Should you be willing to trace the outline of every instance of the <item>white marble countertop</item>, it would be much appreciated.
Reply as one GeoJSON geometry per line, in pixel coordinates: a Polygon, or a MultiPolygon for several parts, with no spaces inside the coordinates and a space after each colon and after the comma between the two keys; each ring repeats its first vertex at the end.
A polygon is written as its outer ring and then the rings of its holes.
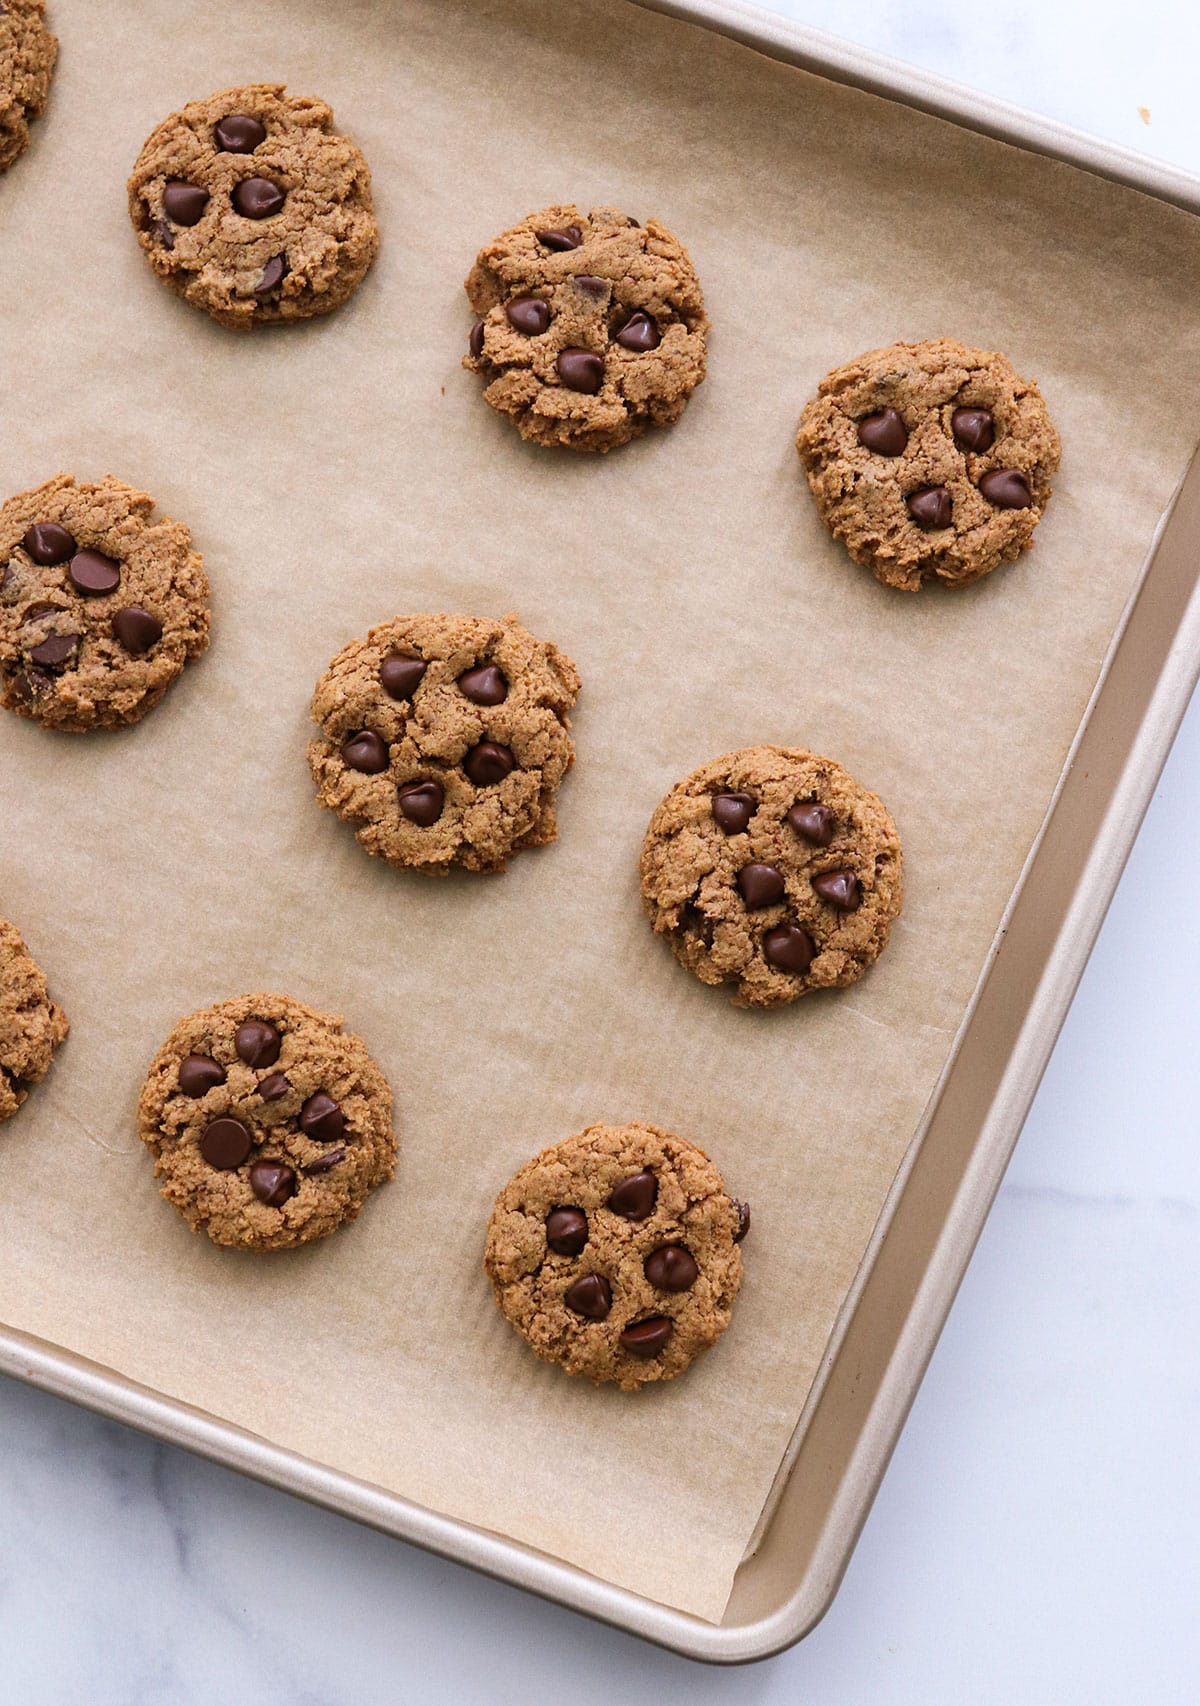
{"type": "MultiPolygon", "coordinates": [[[[983,1239],[842,1589],[823,1625],[790,1654],[740,1672],[707,1671],[523,1596],[8,1381],[0,1381],[0,1700],[22,1706],[84,1702],[91,1706],[372,1706],[376,1703],[569,1701],[575,1706],[678,1700],[860,1706],[1104,1706],[1132,1701],[1191,1706],[1200,1695],[1200,1331],[1200,1184],[1198,1180],[1200,897],[1191,878],[1200,821],[1200,708],[1192,706],[983,1239]]],[[[1003,6],[964,6],[960,0],[776,0],[774,9],[1200,173],[1195,67],[1200,61],[1200,11],[1177,0],[1007,0],[1003,6]]]]}

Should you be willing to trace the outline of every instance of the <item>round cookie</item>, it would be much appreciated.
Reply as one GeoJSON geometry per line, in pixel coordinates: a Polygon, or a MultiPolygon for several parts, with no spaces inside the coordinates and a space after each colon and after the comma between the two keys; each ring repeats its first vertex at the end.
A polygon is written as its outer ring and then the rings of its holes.
{"type": "Polygon", "coordinates": [[[262,1250],[294,1246],[321,1238],[356,1217],[369,1194],[394,1173],[396,1152],[390,1087],[360,1038],[343,1030],[340,1016],[323,1014],[283,995],[251,994],[216,1004],[180,1020],[155,1058],[138,1103],[139,1135],[153,1153],[163,1196],[179,1210],[194,1231],[204,1230],[217,1245],[262,1250]]]}
{"type": "Polygon", "coordinates": [[[727,1328],[743,1274],[739,1245],[749,1226],[749,1208],[729,1196],[720,1172],[692,1143],[651,1124],[633,1122],[617,1126],[598,1124],[542,1152],[523,1167],[498,1196],[488,1227],[484,1264],[501,1311],[539,1357],[600,1383],[613,1382],[628,1390],[677,1376],[727,1328]]]}
{"type": "Polygon", "coordinates": [[[699,768],[673,788],[653,813],[641,854],[641,891],[654,931],[667,937],[677,958],[705,984],[733,984],[733,1005],[758,1008],[778,1007],[820,988],[849,985],[882,953],[902,901],[901,844],[887,807],[835,762],[800,749],[760,746],[729,754],[699,768]]]}
{"type": "Polygon", "coordinates": [[[555,796],[574,759],[568,714],[581,685],[574,664],[552,644],[534,638],[511,614],[497,621],[464,615],[433,614],[394,618],[341,649],[316,685],[310,713],[322,732],[307,748],[320,803],[354,825],[361,846],[392,864],[443,874],[453,865],[480,872],[500,871],[512,854],[556,839],[555,796]]]}
{"type": "Polygon", "coordinates": [[[69,1028],[65,1013],[49,998],[45,977],[28,952],[17,928],[0,916],[0,1123],[12,1117],[27,1097],[30,1086],[41,1081],[49,1071],[54,1051],[66,1036],[69,1028]]]}
{"type": "Polygon", "coordinates": [[[6,171],[29,144],[29,123],[40,115],[46,103],[58,48],[57,40],[45,25],[43,0],[0,0],[0,172],[6,171]]]}
{"type": "Polygon", "coordinates": [[[128,183],[129,210],[140,243],[156,273],[180,295],[224,325],[240,329],[302,319],[336,310],[355,291],[377,254],[379,239],[366,160],[353,142],[333,130],[333,110],[316,98],[287,96],[283,84],[254,84],[224,90],[171,115],[154,130],[142,149],[128,183]]]}
{"type": "Polygon", "coordinates": [[[109,476],[92,485],[63,474],[0,505],[0,705],[54,729],[77,732],[135,724],[155,706],[188,661],[206,649],[209,634],[208,581],[186,526],[164,516],[152,520],[153,498],[109,476]]]}
{"type": "Polygon", "coordinates": [[[932,577],[952,586],[967,585],[1028,549],[1051,492],[1050,478],[1060,464],[1060,443],[1036,385],[1018,376],[1003,355],[966,347],[948,338],[873,350],[827,374],[802,416],[797,445],[820,515],[834,537],[885,585],[916,592],[932,577]]]}
{"type": "Polygon", "coordinates": [[[512,418],[523,438],[542,444],[602,453],[642,435],[649,425],[674,422],[705,375],[707,321],[700,286],[686,249],[654,219],[643,228],[624,213],[601,207],[584,215],[572,204],[535,212],[481,250],[464,287],[477,317],[463,365],[486,378],[485,401],[512,418]]]}

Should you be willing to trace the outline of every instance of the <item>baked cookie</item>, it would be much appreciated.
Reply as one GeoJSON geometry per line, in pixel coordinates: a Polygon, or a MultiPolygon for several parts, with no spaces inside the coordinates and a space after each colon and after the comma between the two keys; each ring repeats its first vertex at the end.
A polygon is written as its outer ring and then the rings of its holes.
{"type": "Polygon", "coordinates": [[[162,1192],[196,1231],[204,1230],[218,1245],[263,1250],[293,1246],[319,1239],[356,1217],[370,1192],[394,1174],[396,1144],[391,1121],[392,1097],[388,1084],[360,1038],[343,1030],[340,1016],[323,1014],[283,995],[251,994],[222,1002],[180,1020],[157,1055],[138,1101],[139,1135],[154,1154],[162,1192]]]}
{"type": "Polygon", "coordinates": [[[0,916],[0,1123],[12,1117],[27,1097],[30,1086],[43,1080],[50,1067],[54,1050],[66,1037],[69,1027],[65,1013],[49,998],[45,977],[28,952],[17,928],[0,916]]]}
{"type": "Polygon", "coordinates": [[[1050,477],[1059,468],[1060,444],[1036,384],[1018,376],[1004,356],[940,339],[873,350],[827,374],[802,416],[797,445],[821,517],[833,535],[884,584],[914,592],[933,576],[954,587],[969,584],[1028,549],[1051,492],[1050,477]]]}
{"type": "Polygon", "coordinates": [[[152,520],[153,498],[109,476],[92,485],[63,474],[0,505],[0,704],[49,728],[77,732],[135,724],[155,706],[188,661],[206,649],[209,634],[208,581],[186,526],[164,516],[152,520]]]}
{"type": "Polygon", "coordinates": [[[29,138],[29,123],[40,115],[46,103],[59,44],[45,23],[43,0],[0,0],[0,173],[6,170],[26,148],[29,138]]]}
{"type": "Polygon", "coordinates": [[[732,984],[734,1006],[765,1008],[781,1006],[816,989],[854,983],[882,952],[902,902],[901,844],[887,807],[835,762],[800,749],[761,745],[724,756],[696,770],[672,789],[653,814],[641,854],[641,887],[646,910],[656,932],[667,936],[677,958],[705,984],[732,984]]]}
{"type": "Polygon", "coordinates": [[[512,854],[556,839],[555,795],[574,758],[568,714],[581,685],[574,664],[551,643],[535,639],[511,614],[497,621],[464,615],[433,614],[394,618],[341,649],[316,685],[310,712],[322,731],[307,749],[320,803],[354,825],[361,846],[392,864],[444,874],[452,864],[483,872],[501,871],[512,854]]]}
{"type": "Polygon", "coordinates": [[[158,275],[188,301],[228,327],[245,328],[312,317],[336,309],[355,291],[377,254],[379,239],[366,160],[353,142],[333,130],[333,111],[318,98],[286,96],[283,84],[254,84],[229,89],[188,105],[162,122],[144,144],[128,184],[130,214],[142,247],[158,275]]]}
{"type": "Polygon", "coordinates": [[[485,401],[511,418],[524,438],[541,444],[604,452],[642,435],[648,425],[674,422],[705,375],[707,321],[700,286],[685,248],[654,219],[645,228],[618,210],[597,208],[585,215],[571,204],[534,213],[482,249],[464,286],[477,319],[463,364],[486,378],[485,401]]]}
{"type": "Polygon", "coordinates": [[[749,1226],[749,1208],[728,1195],[723,1179],[708,1157],[690,1142],[651,1124],[635,1122],[618,1126],[598,1124],[540,1153],[516,1174],[497,1199],[488,1228],[484,1264],[502,1312],[539,1357],[600,1383],[615,1382],[627,1390],[675,1377],[719,1338],[728,1325],[743,1273],[739,1245],[749,1226]]]}

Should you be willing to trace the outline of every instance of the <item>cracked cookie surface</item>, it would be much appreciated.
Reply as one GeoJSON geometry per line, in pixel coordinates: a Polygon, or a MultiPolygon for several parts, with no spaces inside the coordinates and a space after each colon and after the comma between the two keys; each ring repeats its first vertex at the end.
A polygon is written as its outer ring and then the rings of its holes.
{"type": "Polygon", "coordinates": [[[145,142],[128,183],[129,212],[140,243],[155,272],[180,295],[224,325],[241,329],[303,319],[335,310],[356,290],[377,254],[379,240],[367,163],[354,142],[333,130],[333,111],[320,99],[287,95],[283,84],[254,84],[225,90],[191,103],[162,122],[145,142]]]}
{"type": "Polygon", "coordinates": [[[598,1383],[614,1382],[627,1390],[677,1376],[718,1339],[728,1325],[743,1273],[739,1244],[749,1226],[749,1208],[730,1197],[719,1170],[695,1144],[651,1124],[632,1122],[622,1125],[597,1124],[541,1153],[520,1169],[498,1197],[488,1226],[484,1262],[499,1308],[539,1357],[598,1383]]]}
{"type": "Polygon", "coordinates": [[[341,1016],[324,1014],[286,996],[256,993],[220,1002],[180,1020],[156,1056],[138,1101],[139,1135],[153,1153],[161,1192],[193,1227],[221,1246],[265,1250],[294,1246],[322,1238],[356,1217],[369,1194],[394,1173],[396,1152],[390,1087],[360,1038],[343,1030],[341,1016]]]}
{"type": "Polygon", "coordinates": [[[45,108],[59,44],[46,25],[42,0],[0,0],[0,174],[13,164],[29,143],[29,123],[37,118],[45,108]]]}
{"type": "Polygon", "coordinates": [[[955,587],[969,584],[1028,550],[1051,493],[1050,479],[1060,464],[1060,443],[1036,384],[1019,376],[1004,356],[939,339],[872,350],[827,374],[802,417],[796,444],[822,521],[855,559],[888,586],[916,592],[931,578],[955,587]]]}
{"type": "Polygon", "coordinates": [[[536,639],[510,615],[496,621],[466,615],[430,614],[395,618],[342,648],[317,683],[310,711],[322,734],[307,749],[320,803],[354,825],[361,846],[392,864],[443,874],[454,864],[481,873],[502,870],[512,854],[556,839],[556,790],[574,759],[567,714],[580,690],[575,665],[551,643],[536,639]]]}
{"type": "Polygon", "coordinates": [[[0,916],[0,1123],[12,1117],[28,1096],[30,1087],[43,1080],[50,1068],[54,1051],[67,1035],[69,1024],[61,1008],[49,997],[46,980],[39,966],[31,957],[16,926],[0,916]]]}
{"type": "Polygon", "coordinates": [[[645,909],[656,932],[666,936],[677,959],[705,984],[732,984],[734,1005],[759,1008],[782,1006],[816,989],[849,985],[881,955],[902,902],[901,844],[887,807],[836,762],[801,749],[761,746],[729,754],[697,769],[672,789],[653,813],[641,854],[641,887],[645,909]]]}
{"type": "Polygon", "coordinates": [[[708,322],[699,283],[686,249],[653,218],[643,227],[618,210],[597,207],[585,214],[569,203],[532,214],[481,250],[464,287],[477,318],[463,365],[486,379],[485,401],[512,419],[522,437],[540,444],[602,453],[642,435],[649,426],[674,422],[705,375],[708,322]]]}
{"type": "Polygon", "coordinates": [[[0,705],[55,730],[78,732],[135,724],[157,704],[188,662],[206,648],[209,634],[208,581],[186,526],[165,516],[154,517],[154,499],[110,476],[97,483],[79,482],[65,473],[0,505],[0,705]]]}

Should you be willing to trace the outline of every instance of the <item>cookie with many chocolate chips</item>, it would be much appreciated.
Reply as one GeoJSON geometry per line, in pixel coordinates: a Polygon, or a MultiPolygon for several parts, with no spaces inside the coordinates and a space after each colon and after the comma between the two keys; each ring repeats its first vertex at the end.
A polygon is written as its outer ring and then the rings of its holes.
{"type": "Polygon", "coordinates": [[[854,983],[882,952],[902,902],[901,844],[888,809],[836,762],[800,749],[760,746],[729,754],[699,768],[673,788],[653,813],[641,855],[641,891],[654,931],[667,937],[678,960],[705,984],[732,984],[735,1006],[763,1008],[782,1006],[816,989],[854,983]]]}
{"type": "Polygon", "coordinates": [[[0,0],[0,173],[12,165],[28,144],[30,122],[38,117],[45,107],[59,44],[45,23],[43,0],[0,0]]]}
{"type": "Polygon", "coordinates": [[[729,1195],[719,1171],[697,1146],[652,1124],[633,1122],[618,1126],[598,1124],[542,1152],[523,1167],[498,1196],[487,1231],[484,1267],[502,1312],[539,1357],[600,1383],[613,1382],[628,1390],[677,1376],[719,1338],[728,1325],[743,1273],[739,1245],[749,1226],[749,1210],[729,1195]]]}
{"type": "Polygon", "coordinates": [[[653,218],[644,226],[616,210],[598,207],[585,214],[570,204],[534,213],[482,249],[464,286],[477,319],[463,364],[486,379],[485,401],[512,419],[523,437],[541,444],[604,452],[642,435],[649,425],[674,422],[705,375],[707,320],[700,286],[686,249],[653,218]]]}
{"type": "Polygon", "coordinates": [[[31,1086],[41,1081],[49,1070],[55,1048],[65,1039],[70,1026],[62,1009],[49,997],[45,977],[27,949],[17,928],[0,916],[0,1123],[11,1118],[26,1099],[31,1086]]]}
{"type": "Polygon", "coordinates": [[[464,615],[432,614],[395,618],[341,649],[317,684],[310,711],[321,732],[307,752],[320,803],[354,825],[361,846],[393,864],[443,874],[453,865],[483,872],[501,871],[512,854],[556,838],[555,799],[559,785],[574,759],[568,715],[581,685],[574,664],[551,643],[536,639],[510,615],[496,621],[464,615]]]}
{"type": "Polygon", "coordinates": [[[379,235],[372,204],[370,171],[357,145],[333,129],[333,111],[318,98],[287,96],[283,84],[256,84],[224,90],[174,113],[155,129],[141,151],[128,184],[130,214],[141,245],[156,273],[185,299],[225,325],[239,329],[304,319],[336,309],[355,291],[377,254],[379,235]]]}
{"type": "Polygon", "coordinates": [[[835,538],[884,584],[912,592],[934,577],[953,587],[967,585],[1028,550],[1051,493],[1050,479],[1060,464],[1060,443],[1036,384],[1019,376],[1004,356],[942,339],[873,350],[827,374],[803,415],[796,443],[821,517],[835,538]]]}
{"type": "Polygon", "coordinates": [[[109,476],[97,483],[79,483],[65,473],[0,505],[0,704],[51,729],[78,732],[135,724],[155,706],[189,661],[207,648],[209,634],[208,581],[186,526],[165,516],[153,517],[153,498],[109,476]]]}
{"type": "Polygon", "coordinates": [[[161,1191],[195,1231],[205,1231],[217,1245],[262,1250],[289,1247],[322,1238],[356,1217],[369,1194],[394,1173],[396,1150],[389,1085],[360,1038],[343,1030],[341,1016],[323,1014],[283,995],[251,994],[219,1003],[180,1020],[155,1058],[138,1103],[139,1135],[153,1153],[161,1191]]]}

